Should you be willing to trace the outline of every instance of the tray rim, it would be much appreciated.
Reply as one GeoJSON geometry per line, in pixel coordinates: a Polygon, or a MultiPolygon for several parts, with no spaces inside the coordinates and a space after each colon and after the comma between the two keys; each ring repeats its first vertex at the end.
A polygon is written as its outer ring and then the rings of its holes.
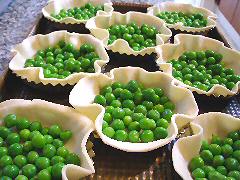
{"type": "MultiPolygon", "coordinates": [[[[112,6],[128,6],[132,8],[147,8],[153,5],[144,3],[143,4],[131,3],[116,2],[112,4],[114,5],[112,6]]],[[[7,75],[10,70],[9,69],[7,65],[6,68],[1,72],[0,73],[0,101],[2,101],[1,98],[1,91],[3,86],[4,86],[7,75]]],[[[40,14],[36,19],[35,23],[34,24],[30,30],[28,34],[25,38],[26,38],[30,36],[35,35],[37,30],[39,26],[39,23],[42,18],[44,18],[42,14],[40,14]]],[[[222,32],[220,30],[219,32],[218,24],[216,27],[216,30],[219,34],[226,46],[231,47],[229,43],[225,37],[224,37],[222,32]]],[[[177,176],[175,175],[171,176],[173,177],[177,176]]],[[[12,58],[11,56],[10,61],[12,58]]],[[[170,158],[169,160],[171,160],[170,158]]]]}

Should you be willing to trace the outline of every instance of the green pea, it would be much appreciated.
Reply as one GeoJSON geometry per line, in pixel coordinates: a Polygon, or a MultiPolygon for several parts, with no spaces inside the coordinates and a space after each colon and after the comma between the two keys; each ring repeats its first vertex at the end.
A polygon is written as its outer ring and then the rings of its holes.
{"type": "Polygon", "coordinates": [[[97,95],[94,100],[94,102],[100,104],[104,106],[106,105],[106,101],[105,97],[101,95],[97,95]]]}
{"type": "Polygon", "coordinates": [[[125,108],[128,108],[132,110],[134,109],[135,105],[133,101],[131,100],[125,100],[122,102],[122,106],[125,108]]]}
{"type": "Polygon", "coordinates": [[[112,93],[112,87],[107,85],[108,86],[103,87],[100,92],[101,95],[105,96],[107,92],[108,93],[112,93]]]}
{"type": "Polygon", "coordinates": [[[22,174],[28,178],[31,178],[35,176],[37,172],[37,170],[35,166],[31,164],[29,164],[25,165],[22,169],[22,174]]]}
{"type": "Polygon", "coordinates": [[[37,174],[37,179],[40,180],[51,180],[51,173],[46,169],[42,170],[37,174]]]}
{"type": "Polygon", "coordinates": [[[212,162],[213,158],[213,153],[212,155],[211,151],[207,150],[203,150],[200,154],[201,158],[206,162],[212,162]]]}
{"type": "Polygon", "coordinates": [[[125,115],[125,113],[123,109],[121,108],[115,108],[112,113],[113,118],[118,119],[123,119],[125,115]]]}
{"type": "Polygon", "coordinates": [[[125,126],[123,121],[119,119],[114,119],[111,126],[112,126],[114,130],[121,130],[125,129],[125,126]]]}
{"type": "Polygon", "coordinates": [[[218,155],[214,156],[213,161],[213,165],[216,166],[214,167],[221,166],[224,164],[224,157],[221,155],[218,155]]]}
{"type": "Polygon", "coordinates": [[[228,174],[229,177],[232,177],[236,179],[240,179],[240,172],[235,170],[236,171],[230,171],[228,174]]]}
{"type": "Polygon", "coordinates": [[[210,152],[211,151],[213,155],[220,155],[222,150],[221,151],[221,147],[217,144],[210,144],[209,147],[210,152]]]}
{"type": "Polygon", "coordinates": [[[147,110],[145,106],[141,105],[139,105],[135,107],[134,110],[135,113],[143,113],[141,114],[146,115],[147,114],[147,110]]]}
{"type": "Polygon", "coordinates": [[[233,140],[230,138],[224,138],[223,140],[223,144],[229,144],[230,146],[233,145],[233,140]]]}
{"type": "Polygon", "coordinates": [[[69,153],[68,149],[63,146],[64,147],[59,147],[57,150],[57,155],[62,157],[65,158],[66,158],[66,157],[69,153]]]}
{"type": "Polygon", "coordinates": [[[8,149],[5,147],[0,147],[0,158],[8,154],[8,149]]]}
{"type": "Polygon", "coordinates": [[[11,178],[14,178],[18,176],[19,172],[19,168],[15,165],[8,165],[4,167],[3,170],[3,175],[7,176],[11,178]]]}
{"type": "Polygon", "coordinates": [[[35,164],[38,170],[46,169],[46,168],[50,166],[50,160],[48,158],[44,157],[40,157],[36,159],[35,164]]]}
{"type": "Polygon", "coordinates": [[[113,128],[111,127],[107,127],[103,129],[103,134],[104,134],[110,138],[114,137],[115,132],[113,128]]]}
{"type": "Polygon", "coordinates": [[[56,148],[56,149],[63,146],[64,145],[63,141],[62,141],[59,139],[54,139],[52,143],[56,148]]]}
{"type": "Polygon", "coordinates": [[[128,138],[130,142],[135,143],[139,142],[140,138],[139,140],[139,132],[135,130],[131,131],[130,131],[128,135],[128,138]]]}
{"type": "Polygon", "coordinates": [[[226,176],[227,175],[227,171],[226,167],[222,166],[218,166],[216,170],[220,173],[226,176]]]}
{"type": "Polygon", "coordinates": [[[17,123],[17,116],[14,114],[8,114],[5,118],[4,116],[4,120],[3,118],[5,126],[9,128],[10,128],[16,125],[17,123]]]}
{"type": "Polygon", "coordinates": [[[23,143],[23,150],[25,153],[29,152],[33,149],[31,141],[25,141],[25,143],[23,143]]]}
{"type": "Polygon", "coordinates": [[[229,157],[233,152],[233,148],[228,144],[226,144],[221,147],[222,149],[222,153],[224,156],[225,157],[229,157]]]}
{"type": "Polygon", "coordinates": [[[44,136],[40,134],[37,134],[33,136],[32,141],[32,146],[36,148],[43,148],[45,144],[46,143],[45,138],[44,136]]]}
{"type": "Polygon", "coordinates": [[[153,103],[150,101],[143,101],[142,104],[143,105],[145,106],[147,110],[151,110],[153,107],[153,103]]]}
{"type": "Polygon", "coordinates": [[[115,94],[110,93],[107,93],[106,92],[105,97],[107,104],[111,104],[112,101],[116,99],[117,98],[113,95],[115,94]]]}
{"type": "Polygon", "coordinates": [[[19,118],[21,119],[17,119],[16,128],[19,130],[21,130],[29,128],[30,124],[31,123],[27,120],[29,119],[23,118],[19,118]]]}
{"type": "Polygon", "coordinates": [[[120,97],[123,101],[124,100],[132,99],[133,97],[132,93],[128,90],[127,89],[123,89],[120,95],[120,97]]]}
{"type": "Polygon", "coordinates": [[[189,165],[190,170],[192,171],[198,168],[202,168],[204,165],[204,161],[201,157],[197,156],[197,157],[192,158],[189,165]]]}
{"type": "Polygon", "coordinates": [[[128,126],[128,128],[130,131],[134,130],[138,130],[136,131],[140,130],[140,125],[138,121],[135,121],[131,122],[128,126]]]}
{"type": "Polygon", "coordinates": [[[150,130],[144,130],[140,135],[140,137],[141,141],[145,143],[150,142],[154,140],[154,135],[152,131],[150,130]]]}
{"type": "Polygon", "coordinates": [[[17,155],[14,159],[13,161],[15,165],[16,165],[20,168],[21,168],[27,164],[27,160],[25,156],[21,155],[17,155]]]}
{"type": "Polygon", "coordinates": [[[44,146],[43,151],[43,155],[48,158],[52,158],[56,153],[56,147],[54,145],[48,144],[44,146]]]}
{"type": "Polygon", "coordinates": [[[5,155],[1,157],[0,160],[0,167],[2,168],[8,165],[14,164],[13,163],[12,158],[10,157],[11,156],[5,155]]]}
{"type": "Polygon", "coordinates": [[[226,168],[230,171],[234,170],[238,170],[239,166],[239,162],[234,158],[229,158],[225,159],[225,160],[224,164],[226,168]]]}
{"type": "Polygon", "coordinates": [[[8,149],[9,156],[10,154],[12,158],[13,157],[14,157],[18,155],[22,154],[23,150],[23,149],[22,145],[18,143],[13,143],[15,144],[11,144],[8,149]]]}
{"type": "Polygon", "coordinates": [[[62,177],[62,169],[64,165],[63,163],[58,163],[53,166],[52,167],[51,176],[55,179],[61,179],[62,177]]]}
{"type": "Polygon", "coordinates": [[[6,141],[9,145],[16,143],[19,143],[20,141],[20,136],[16,133],[11,133],[7,136],[6,141]]]}
{"type": "Polygon", "coordinates": [[[14,179],[17,180],[27,180],[29,179],[25,176],[23,175],[19,175],[14,179]]]}
{"type": "Polygon", "coordinates": [[[70,130],[66,130],[61,132],[60,133],[60,138],[61,140],[66,142],[67,141],[72,137],[72,132],[70,130]]]}
{"type": "Polygon", "coordinates": [[[192,172],[192,176],[195,178],[205,178],[205,173],[201,168],[197,168],[192,172]]]}
{"type": "Polygon", "coordinates": [[[237,131],[233,131],[229,133],[228,136],[230,138],[234,141],[237,141],[240,137],[240,136],[237,131]]]}
{"type": "Polygon", "coordinates": [[[42,127],[40,122],[36,121],[35,121],[31,123],[29,128],[31,132],[32,131],[41,131],[42,127]]]}
{"type": "Polygon", "coordinates": [[[133,121],[138,121],[138,122],[142,119],[146,117],[141,113],[133,113],[131,116],[133,121]]]}

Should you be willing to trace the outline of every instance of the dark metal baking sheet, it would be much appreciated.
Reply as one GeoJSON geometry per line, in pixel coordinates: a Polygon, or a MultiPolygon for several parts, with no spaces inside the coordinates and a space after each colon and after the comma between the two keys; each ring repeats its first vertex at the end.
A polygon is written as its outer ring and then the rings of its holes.
{"type": "MultiPolygon", "coordinates": [[[[90,138],[94,144],[93,148],[95,152],[94,163],[96,173],[84,179],[155,179],[172,180],[181,179],[174,170],[173,165],[172,167],[171,153],[173,142],[163,147],[153,151],[145,153],[127,153],[113,148],[104,144],[100,139],[96,139],[92,134],[90,138]]],[[[70,106],[68,102],[68,97],[72,86],[65,86],[64,88],[60,86],[54,87],[50,85],[44,86],[41,84],[36,85],[32,83],[29,83],[17,77],[10,71],[7,70],[2,81],[0,81],[0,101],[16,98],[27,99],[43,99],[52,102],[70,106]]],[[[156,55],[151,55],[142,57],[140,56],[134,58],[133,56],[120,55],[117,53],[108,52],[110,57],[110,62],[104,67],[103,72],[107,72],[116,67],[123,66],[138,66],[150,71],[157,71],[158,68],[155,62],[156,55]]],[[[212,103],[207,103],[208,100],[199,101],[200,113],[218,110],[230,113],[236,116],[239,116],[239,96],[219,102],[210,101],[212,103]]],[[[38,33],[45,34],[53,31],[57,28],[67,29],[72,32],[77,32],[85,28],[82,26],[70,26],[70,30],[63,26],[59,26],[56,24],[49,21],[43,17],[40,17],[33,29],[30,35],[33,35],[38,33]]],[[[135,11],[146,12],[146,10],[149,5],[124,3],[115,3],[114,7],[116,11],[125,12],[133,10],[135,11]]],[[[229,45],[225,38],[219,33],[217,28],[215,28],[206,34],[206,36],[222,41],[225,45],[229,47],[229,45]]],[[[86,30],[86,32],[82,31],[82,33],[88,33],[86,30]]]]}

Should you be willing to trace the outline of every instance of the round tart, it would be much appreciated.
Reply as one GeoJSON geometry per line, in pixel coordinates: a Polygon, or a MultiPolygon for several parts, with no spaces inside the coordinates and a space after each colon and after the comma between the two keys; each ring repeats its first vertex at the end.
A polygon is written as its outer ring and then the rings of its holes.
{"type": "Polygon", "coordinates": [[[160,69],[169,74],[173,75],[178,85],[185,87],[199,94],[203,94],[208,96],[213,95],[217,97],[222,96],[232,96],[237,94],[239,89],[239,83],[240,67],[239,62],[240,58],[240,54],[238,51],[225,47],[223,43],[219,41],[199,35],[179,34],[174,37],[174,44],[168,44],[158,47],[159,58],[157,61],[160,67],[160,69]],[[187,61],[183,60],[186,56],[187,61]],[[181,67],[177,64],[182,63],[181,67]],[[191,59],[189,62],[189,58],[191,59]],[[191,76],[190,78],[189,73],[191,76]],[[188,80],[186,79],[191,78],[188,80]]]}
{"type": "MultiPolygon", "coordinates": [[[[143,56],[146,54],[150,54],[155,52],[155,47],[164,43],[168,41],[172,34],[170,30],[166,27],[164,22],[158,18],[143,13],[137,12],[129,12],[125,14],[122,14],[118,12],[114,12],[110,15],[106,16],[98,16],[90,19],[86,24],[86,28],[90,30],[90,31],[96,38],[100,39],[108,50],[122,54],[132,55],[136,56],[139,55],[143,56]],[[129,44],[131,39],[135,39],[136,41],[135,43],[142,39],[142,43],[147,40],[141,32],[140,27],[146,29],[143,25],[146,26],[147,24],[147,29],[150,27],[155,29],[155,33],[153,38],[155,43],[154,46],[137,49],[132,48],[129,44]],[[123,32],[121,33],[123,34],[120,39],[119,37],[115,40],[109,44],[111,40],[109,31],[114,32],[116,29],[123,32]],[[119,25],[120,26],[117,28],[113,26],[119,25]],[[135,30],[132,25],[132,24],[134,24],[135,30]],[[132,26],[130,27],[124,27],[126,26],[132,26]]],[[[146,36],[150,34],[146,33],[146,36]]]]}
{"type": "MultiPolygon", "coordinates": [[[[183,137],[181,138],[174,144],[172,152],[172,156],[174,168],[179,175],[184,179],[193,179],[189,168],[194,169],[197,167],[203,166],[192,174],[195,176],[203,175],[205,176],[206,174],[201,172],[203,167],[209,176],[213,176],[212,179],[216,174],[219,178],[219,174],[218,172],[211,175],[208,174],[211,170],[216,171],[222,172],[221,169],[225,169],[224,166],[228,167],[232,164],[226,161],[237,161],[227,155],[226,153],[232,151],[226,150],[232,148],[228,146],[230,145],[224,146],[224,144],[228,144],[229,138],[231,137],[230,141],[232,141],[232,135],[228,135],[240,130],[240,119],[231,116],[227,114],[216,112],[215,113],[211,112],[211,113],[202,114],[194,118],[190,118],[180,117],[176,118],[176,122],[190,122],[190,128],[193,133],[191,136],[183,137]],[[209,168],[208,162],[202,166],[202,157],[211,157],[211,153],[209,151],[215,154],[213,162],[215,166],[213,170],[212,166],[209,168]],[[222,164],[221,149],[224,154],[225,152],[225,165],[219,165],[219,163],[222,164]],[[220,140],[226,138],[226,143],[224,140],[223,144],[218,145],[220,140]],[[200,151],[203,152],[202,150],[207,150],[203,153],[201,153],[201,157],[199,158],[200,151]],[[217,152],[220,148],[220,154],[217,152]],[[210,168],[210,171],[206,170],[210,168]],[[210,156],[206,155],[210,154],[210,156]]],[[[233,172],[227,175],[232,177],[233,172]]],[[[179,126],[180,129],[183,126],[179,126]]]]}
{"type": "Polygon", "coordinates": [[[217,16],[212,12],[204,8],[198,7],[192,6],[194,5],[189,4],[170,2],[164,2],[157,6],[149,7],[148,10],[148,14],[159,17],[160,18],[166,21],[167,28],[168,27],[172,29],[193,33],[195,33],[204,32],[210,30],[216,26],[216,20],[217,16]],[[184,21],[189,18],[189,21],[184,21]]]}
{"type": "MultiPolygon", "coordinates": [[[[91,152],[92,150],[87,148],[87,141],[90,134],[94,129],[93,121],[95,120],[99,113],[100,113],[104,110],[100,107],[94,106],[86,108],[80,108],[76,110],[72,108],[61,105],[56,104],[41,100],[32,100],[12,99],[0,103],[0,118],[4,120],[4,124],[9,127],[11,127],[11,123],[14,124],[12,118],[3,118],[10,114],[15,114],[17,117],[17,129],[22,128],[26,126],[26,118],[31,122],[30,126],[30,130],[33,132],[34,129],[40,129],[37,127],[40,127],[37,121],[41,123],[45,130],[49,127],[53,125],[61,126],[65,130],[69,130],[72,132],[72,136],[67,142],[64,146],[69,152],[74,153],[78,155],[80,159],[80,166],[72,164],[68,164],[62,167],[62,179],[70,179],[81,178],[85,176],[89,175],[95,172],[92,159],[91,159],[87,151],[91,152]],[[23,123],[21,125],[18,121],[23,123]],[[31,123],[34,121],[35,124],[31,123]]],[[[40,132],[35,130],[35,135],[33,135],[32,144],[35,148],[35,146],[39,148],[42,142],[42,135],[36,134],[40,132]]],[[[48,132],[53,135],[51,137],[56,137],[58,130],[56,127],[50,129],[44,133],[48,132]]],[[[21,138],[26,137],[26,133],[20,133],[21,138]]],[[[6,139],[13,141],[17,138],[10,137],[6,139]]],[[[41,165],[41,159],[37,166],[43,167],[44,164],[41,165]]],[[[30,160],[30,154],[28,158],[28,164],[32,158],[30,160]]],[[[15,161],[19,165],[20,161],[15,161]]],[[[43,129],[39,131],[43,133],[43,129]]],[[[26,128],[24,132],[28,131],[26,128]]],[[[29,175],[28,171],[25,173],[29,175]]],[[[48,143],[47,146],[51,146],[48,143]]],[[[63,137],[65,137],[66,133],[63,137]]]]}
{"type": "Polygon", "coordinates": [[[62,23],[67,24],[77,24],[86,23],[88,19],[89,19],[94,16],[110,14],[113,10],[112,4],[110,0],[86,0],[80,1],[72,0],[68,0],[62,1],[54,0],[49,2],[47,6],[45,6],[42,10],[44,17],[54,22],[62,23]]]}
{"type": "MultiPolygon", "coordinates": [[[[96,96],[100,94],[100,91],[105,87],[115,83],[113,86],[118,86],[119,82],[125,84],[132,80],[134,80],[142,84],[145,88],[149,88],[144,92],[152,92],[152,88],[161,89],[164,93],[165,98],[168,97],[169,99],[175,106],[173,114],[170,118],[168,127],[166,127],[168,135],[164,138],[158,138],[151,142],[145,140],[142,134],[142,143],[135,141],[135,143],[127,142],[122,142],[127,139],[121,141],[121,137],[122,132],[115,133],[117,140],[105,135],[108,132],[103,132],[104,124],[102,122],[107,121],[103,111],[98,117],[95,123],[96,130],[103,142],[115,148],[129,152],[145,152],[153,150],[163,146],[172,141],[176,136],[178,132],[175,119],[179,114],[183,114],[189,117],[195,117],[198,113],[198,109],[192,93],[188,90],[184,88],[176,86],[172,80],[171,76],[161,72],[148,72],[140,68],[126,67],[124,68],[117,68],[110,71],[110,75],[108,76],[102,74],[98,76],[85,78],[79,81],[74,87],[70,94],[69,99],[70,104],[74,107],[77,108],[83,107],[87,105],[92,106],[102,106],[102,105],[94,103],[94,99],[96,103],[96,96]]],[[[120,111],[113,114],[113,116],[118,115],[118,120],[115,119],[116,122],[112,122],[112,127],[122,122],[120,116],[123,112],[127,113],[128,108],[120,109],[123,107],[127,107],[123,104],[130,104],[126,102],[122,102],[123,106],[117,107],[112,111],[120,111]]],[[[139,112],[150,106],[151,102],[145,102],[145,108],[141,104],[139,107],[135,101],[136,107],[134,111],[139,112]]],[[[121,93],[121,97],[126,99],[131,93],[125,89],[126,93],[121,93]]],[[[139,118],[132,116],[133,121],[140,118],[141,113],[132,113],[139,117],[139,118]]],[[[143,122],[138,121],[143,124],[150,122],[152,124],[156,123],[149,119],[147,121],[143,122]]],[[[151,118],[157,114],[153,109],[152,112],[147,114],[151,114],[151,118]]],[[[128,126],[129,129],[136,125],[130,123],[128,126]]],[[[120,103],[115,100],[114,105],[111,103],[112,106],[116,107],[115,105],[120,103]]],[[[153,94],[158,97],[153,100],[159,99],[159,95],[153,94]]],[[[118,90],[114,90],[115,96],[118,90]]],[[[124,120],[126,126],[127,119],[124,120]]],[[[162,105],[158,105],[158,107],[163,107],[162,105]]],[[[109,108],[108,109],[104,112],[108,112],[109,108]]],[[[157,129],[157,135],[159,135],[157,129]]],[[[163,116],[161,117],[168,118],[163,116]]]]}
{"type": "Polygon", "coordinates": [[[66,31],[57,31],[46,35],[37,35],[27,38],[23,42],[19,44],[12,50],[15,55],[11,61],[9,67],[15,74],[23,79],[25,79],[29,82],[33,82],[36,84],[41,83],[45,85],[48,84],[55,86],[59,83],[62,87],[67,84],[72,85],[78,82],[82,78],[86,76],[90,76],[97,74],[101,72],[101,67],[106,64],[110,60],[101,42],[97,39],[90,35],[79,34],[75,33],[69,33],[66,31]]]}

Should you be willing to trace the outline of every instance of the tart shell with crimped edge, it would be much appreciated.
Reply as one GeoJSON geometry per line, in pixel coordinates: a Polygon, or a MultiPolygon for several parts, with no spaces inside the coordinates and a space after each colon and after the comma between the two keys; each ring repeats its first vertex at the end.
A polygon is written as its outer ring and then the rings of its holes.
{"type": "Polygon", "coordinates": [[[95,171],[92,160],[88,154],[87,145],[87,141],[91,132],[94,130],[94,126],[93,122],[103,110],[103,108],[98,106],[93,106],[85,108],[80,108],[77,110],[73,109],[73,108],[48,102],[43,100],[33,99],[35,100],[12,99],[0,103],[0,118],[2,118],[9,114],[15,114],[18,116],[27,118],[31,121],[38,120],[42,123],[43,126],[49,127],[54,124],[57,124],[63,128],[72,131],[73,135],[71,139],[64,146],[69,150],[79,155],[81,163],[81,166],[70,164],[65,165],[62,170],[62,179],[78,179],[94,173],[95,171]]]}
{"type": "Polygon", "coordinates": [[[90,30],[91,34],[92,34],[97,38],[101,40],[105,46],[107,50],[111,50],[111,51],[120,53],[121,54],[133,55],[135,56],[139,55],[143,56],[146,54],[150,54],[154,52],[155,52],[155,47],[164,43],[168,42],[169,38],[171,37],[172,33],[166,26],[164,22],[158,18],[153,16],[138,12],[129,12],[125,14],[122,14],[118,12],[114,12],[110,15],[103,15],[91,18],[86,24],[86,28],[90,30]],[[134,22],[139,26],[145,23],[152,26],[155,26],[157,29],[161,34],[156,34],[156,46],[154,47],[149,47],[145,48],[140,51],[134,51],[129,45],[127,41],[123,39],[119,39],[115,40],[112,44],[108,45],[109,35],[109,31],[106,29],[108,28],[112,25],[119,24],[128,24],[132,22],[134,22]]]}
{"type": "Polygon", "coordinates": [[[180,22],[173,24],[166,23],[167,27],[171,28],[171,29],[183,31],[193,33],[197,33],[211,30],[213,28],[216,26],[216,21],[217,15],[212,12],[204,8],[200,7],[196,7],[190,4],[179,3],[171,2],[164,2],[157,6],[153,6],[148,8],[148,14],[155,16],[159,13],[161,12],[168,11],[173,12],[173,11],[177,12],[190,13],[202,13],[204,18],[207,18],[207,26],[205,27],[198,27],[200,28],[190,27],[184,26],[182,22],[180,22]]]}
{"type": "Polygon", "coordinates": [[[104,11],[101,10],[97,11],[97,12],[96,16],[100,15],[104,15],[112,13],[113,9],[112,4],[110,0],[66,0],[62,1],[55,0],[51,1],[50,1],[47,6],[45,6],[42,10],[44,17],[54,22],[62,23],[67,24],[79,24],[83,23],[84,24],[88,21],[86,20],[82,20],[76,19],[72,17],[67,17],[63,19],[59,20],[51,16],[52,13],[59,13],[61,9],[65,9],[65,10],[76,7],[81,7],[88,3],[90,3],[94,5],[95,6],[99,5],[103,5],[104,9],[104,11]]]}
{"type": "Polygon", "coordinates": [[[189,169],[188,170],[188,165],[191,159],[199,154],[201,146],[201,141],[204,140],[210,141],[213,135],[221,136],[220,138],[226,137],[229,132],[234,131],[240,129],[240,119],[234,117],[230,115],[218,112],[211,112],[209,113],[202,114],[194,118],[188,118],[180,116],[176,118],[177,122],[186,122],[184,123],[190,122],[189,127],[193,133],[193,135],[181,138],[174,144],[172,151],[172,155],[173,165],[175,170],[183,179],[192,180],[191,173],[189,169]]]}
{"type": "Polygon", "coordinates": [[[69,99],[70,104],[74,107],[79,108],[91,104],[93,105],[90,106],[102,106],[98,104],[92,104],[93,102],[96,95],[100,94],[100,89],[107,85],[117,82],[126,83],[131,80],[135,80],[143,84],[144,87],[159,87],[163,89],[166,95],[176,106],[174,114],[171,119],[168,129],[168,136],[167,138],[147,143],[137,143],[123,142],[112,139],[103,134],[102,130],[102,126],[104,113],[100,114],[95,121],[95,125],[97,132],[104,143],[121,150],[129,152],[147,152],[156,149],[165,145],[171,142],[177,136],[178,132],[177,126],[175,122],[175,118],[181,114],[185,114],[188,118],[197,116],[198,112],[198,108],[193,96],[192,92],[184,88],[176,86],[172,80],[171,76],[161,72],[148,72],[140,68],[130,67],[124,67],[122,68],[118,68],[111,70],[109,76],[102,74],[98,76],[92,77],[88,77],[81,80],[76,84],[70,94],[69,99]]]}
{"type": "MultiPolygon", "coordinates": [[[[177,59],[180,56],[186,51],[195,51],[210,50],[214,51],[223,55],[223,59],[221,60],[225,65],[226,68],[232,68],[236,75],[240,75],[240,52],[229,48],[225,47],[223,43],[217,40],[199,35],[179,34],[174,37],[174,44],[165,44],[157,48],[158,57],[157,63],[162,71],[171,75],[172,73],[172,64],[167,62],[173,59],[177,59]]],[[[185,87],[196,93],[206,95],[208,96],[213,95],[217,97],[221,96],[228,97],[238,94],[240,83],[239,80],[235,85],[232,90],[230,90],[223,86],[216,83],[209,91],[204,91],[195,87],[187,85],[180,81],[174,78],[177,84],[183,87],[185,87]]]]}
{"type": "Polygon", "coordinates": [[[66,31],[57,31],[46,35],[38,35],[32,36],[26,39],[21,43],[15,46],[15,47],[12,51],[14,55],[13,59],[9,62],[9,67],[15,74],[23,79],[25,79],[29,82],[33,82],[37,84],[41,83],[45,85],[48,84],[55,86],[59,84],[62,86],[68,85],[73,85],[78,82],[82,78],[87,76],[91,76],[97,74],[101,72],[101,68],[110,60],[105,49],[102,43],[97,39],[90,35],[85,34],[69,33],[66,31]],[[63,79],[51,78],[45,78],[43,72],[43,67],[29,67],[25,68],[24,66],[27,59],[34,57],[38,50],[42,50],[53,46],[57,44],[61,39],[68,43],[72,43],[74,47],[78,49],[82,44],[87,43],[91,44],[95,49],[100,59],[95,61],[94,64],[95,73],[90,73],[82,72],[74,73],[70,75],[63,79]]]}

